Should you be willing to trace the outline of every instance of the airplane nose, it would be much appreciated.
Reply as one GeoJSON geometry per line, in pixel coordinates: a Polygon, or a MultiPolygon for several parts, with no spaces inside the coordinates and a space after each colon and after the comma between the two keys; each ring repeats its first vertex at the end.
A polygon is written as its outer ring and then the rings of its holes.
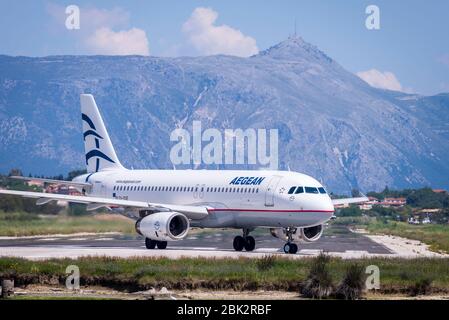
{"type": "Polygon", "coordinates": [[[327,199],[328,198],[325,204],[324,203],[325,209],[323,209],[329,213],[329,217],[332,217],[334,215],[335,211],[335,209],[332,201],[330,197],[328,195],[327,199]]]}

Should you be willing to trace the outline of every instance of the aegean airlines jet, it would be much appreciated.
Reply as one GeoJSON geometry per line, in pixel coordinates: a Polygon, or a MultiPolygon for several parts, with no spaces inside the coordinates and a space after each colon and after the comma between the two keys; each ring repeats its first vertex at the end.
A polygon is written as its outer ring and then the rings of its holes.
{"type": "MultiPolygon", "coordinates": [[[[268,228],[272,235],[285,241],[283,252],[293,254],[298,250],[297,242],[312,242],[318,240],[323,232],[323,225],[333,217],[335,204],[354,203],[368,201],[366,197],[331,200],[324,187],[315,179],[305,174],[282,171],[247,171],[169,170],[129,170],[123,167],[116,154],[101,116],[92,95],[84,94],[81,97],[81,106],[87,174],[76,177],[73,181],[61,181],[41,179],[44,183],[56,183],[76,187],[83,195],[79,196],[8,190],[0,190],[0,194],[18,196],[37,199],[38,205],[60,200],[86,204],[89,211],[106,208],[134,217],[136,221],[136,231],[145,238],[145,244],[148,249],[165,249],[168,242],[181,240],[185,238],[191,227],[206,228],[232,228],[244,230],[242,234],[234,237],[233,246],[236,251],[253,251],[256,245],[255,240],[249,233],[257,227],[268,228]]],[[[27,180],[36,178],[13,177],[17,179],[27,180]]]]}

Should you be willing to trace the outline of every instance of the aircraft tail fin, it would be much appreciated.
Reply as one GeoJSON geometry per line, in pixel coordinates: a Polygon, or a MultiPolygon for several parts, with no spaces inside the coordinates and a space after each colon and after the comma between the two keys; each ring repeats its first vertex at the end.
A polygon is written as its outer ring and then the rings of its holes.
{"type": "Polygon", "coordinates": [[[83,134],[85,150],[85,156],[87,172],[92,173],[100,171],[118,169],[124,169],[119,160],[114,149],[103,121],[93,96],[89,94],[81,94],[80,98],[83,127],[83,134]]]}

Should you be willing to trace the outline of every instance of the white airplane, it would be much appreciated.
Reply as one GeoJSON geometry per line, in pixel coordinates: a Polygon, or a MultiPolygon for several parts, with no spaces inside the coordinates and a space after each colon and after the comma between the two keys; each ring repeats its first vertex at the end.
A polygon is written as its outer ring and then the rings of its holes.
{"type": "MultiPolygon", "coordinates": [[[[298,250],[297,242],[313,242],[319,239],[323,232],[323,225],[334,216],[334,204],[366,202],[366,197],[332,200],[318,181],[311,177],[301,173],[280,171],[237,171],[179,170],[128,170],[122,166],[116,154],[99,111],[92,95],[81,94],[81,105],[87,173],[77,177],[70,181],[39,179],[45,183],[56,183],[76,187],[84,196],[76,196],[24,191],[0,190],[0,194],[36,198],[38,205],[60,200],[86,204],[89,211],[108,208],[136,218],[136,231],[145,238],[145,244],[148,249],[165,249],[168,242],[183,240],[191,227],[206,228],[228,228],[243,229],[243,235],[234,237],[233,246],[236,251],[253,251],[255,247],[255,240],[249,233],[257,227],[268,228],[272,235],[286,241],[282,251],[293,254],[298,250]]],[[[24,180],[38,180],[35,178],[13,177],[24,180]]]]}

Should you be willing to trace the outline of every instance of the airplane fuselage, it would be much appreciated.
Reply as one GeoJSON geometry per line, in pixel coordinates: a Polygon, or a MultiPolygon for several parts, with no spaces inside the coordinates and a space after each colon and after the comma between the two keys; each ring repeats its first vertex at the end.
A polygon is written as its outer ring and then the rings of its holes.
{"type": "Polygon", "coordinates": [[[277,171],[233,171],[183,170],[108,170],[76,177],[73,181],[88,182],[94,186],[85,194],[89,196],[158,203],[170,203],[180,205],[199,205],[210,207],[209,214],[206,218],[192,221],[191,225],[196,227],[215,228],[227,227],[232,228],[244,228],[263,227],[272,228],[307,227],[322,224],[329,220],[334,212],[334,207],[330,198],[320,183],[312,177],[295,172],[277,171]]]}

